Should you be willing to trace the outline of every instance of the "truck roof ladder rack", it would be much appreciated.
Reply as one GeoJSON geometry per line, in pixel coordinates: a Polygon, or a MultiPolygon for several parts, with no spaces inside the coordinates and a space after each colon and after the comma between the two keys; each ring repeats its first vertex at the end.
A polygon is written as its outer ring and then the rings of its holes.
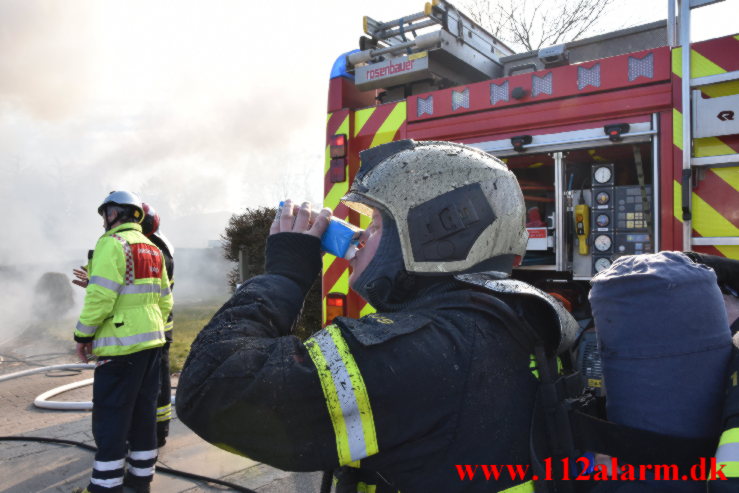
{"type": "Polygon", "coordinates": [[[500,57],[514,54],[511,49],[445,0],[435,0],[426,3],[423,11],[382,23],[365,15],[364,20],[364,31],[370,38],[364,38],[360,44],[360,51],[347,55],[348,64],[355,69],[355,83],[358,89],[363,90],[392,87],[427,79],[448,79],[454,84],[462,84],[495,77],[502,73],[502,66],[499,62],[500,57]]]}

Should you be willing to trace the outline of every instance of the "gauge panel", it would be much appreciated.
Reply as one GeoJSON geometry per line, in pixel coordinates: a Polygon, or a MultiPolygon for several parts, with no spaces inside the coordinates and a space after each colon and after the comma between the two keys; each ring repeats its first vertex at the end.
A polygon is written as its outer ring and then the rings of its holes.
{"type": "Polygon", "coordinates": [[[607,187],[598,186],[594,182],[591,190],[592,200],[592,208],[597,210],[610,209],[614,209],[615,199],[615,194],[614,187],[607,187]]]}
{"type": "Polygon", "coordinates": [[[614,182],[614,169],[612,163],[602,164],[604,163],[592,164],[592,181],[593,185],[612,185],[614,182]]]}
{"type": "Polygon", "coordinates": [[[598,273],[606,269],[611,266],[612,262],[609,257],[595,257],[593,263],[593,268],[594,272],[598,273]]]}
{"type": "Polygon", "coordinates": [[[591,224],[593,232],[605,232],[609,231],[613,229],[613,212],[609,210],[592,210],[591,224]]]}
{"type": "Polygon", "coordinates": [[[607,234],[597,234],[594,239],[593,242],[595,250],[599,252],[610,252],[612,247],[613,242],[611,236],[607,234]]]}

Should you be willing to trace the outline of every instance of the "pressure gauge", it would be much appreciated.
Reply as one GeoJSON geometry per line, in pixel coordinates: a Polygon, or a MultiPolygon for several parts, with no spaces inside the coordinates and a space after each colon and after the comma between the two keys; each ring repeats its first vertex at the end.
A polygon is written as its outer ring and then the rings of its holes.
{"type": "Polygon", "coordinates": [[[600,213],[602,214],[597,214],[595,220],[596,225],[600,228],[606,228],[610,223],[610,218],[608,214],[606,214],[600,213]]]}
{"type": "Polygon", "coordinates": [[[593,178],[595,183],[600,184],[605,184],[610,182],[612,178],[613,174],[612,169],[608,166],[597,166],[593,172],[593,178]]]}
{"type": "Polygon", "coordinates": [[[596,273],[604,270],[611,266],[611,260],[605,257],[601,257],[601,258],[596,259],[594,263],[594,269],[596,273]]]}
{"type": "Polygon", "coordinates": [[[599,205],[605,205],[609,203],[611,198],[609,193],[605,191],[601,191],[596,194],[596,203],[599,205]]]}
{"type": "Polygon", "coordinates": [[[595,237],[594,242],[594,246],[596,250],[602,252],[609,251],[612,246],[612,238],[608,235],[602,234],[595,237]]]}

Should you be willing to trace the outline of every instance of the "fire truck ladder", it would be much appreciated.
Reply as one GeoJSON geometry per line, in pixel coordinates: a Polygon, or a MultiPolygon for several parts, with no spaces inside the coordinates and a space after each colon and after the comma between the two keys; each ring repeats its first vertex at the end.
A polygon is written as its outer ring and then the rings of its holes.
{"type": "MultiPolygon", "coordinates": [[[[739,80],[739,71],[695,78],[691,78],[690,15],[691,9],[724,0],[679,0],[679,17],[676,23],[675,10],[675,0],[669,0],[669,29],[670,45],[682,47],[682,88],[681,86],[683,120],[682,131],[682,215],[683,223],[683,250],[692,250],[694,246],[739,245],[739,236],[719,237],[692,237],[692,190],[693,174],[707,168],[739,166],[739,154],[729,154],[706,157],[693,157],[693,139],[726,134],[720,130],[715,130],[709,125],[704,126],[699,117],[705,110],[708,101],[712,108],[716,102],[735,106],[739,105],[739,95],[726,96],[707,100],[702,100],[700,88],[717,83],[739,80]],[[679,42],[675,39],[679,23],[679,42]]],[[[715,114],[711,113],[711,117],[716,118],[715,114]]]]}
{"type": "MultiPolygon", "coordinates": [[[[348,62],[353,66],[369,65],[387,63],[389,58],[398,57],[402,60],[427,57],[431,59],[426,74],[416,74],[415,79],[426,77],[436,69],[443,72],[442,76],[449,77],[457,71],[469,72],[481,80],[494,76],[500,65],[498,61],[500,57],[510,55],[514,53],[511,49],[445,0],[434,0],[426,3],[423,11],[386,22],[377,21],[367,16],[364,17],[364,31],[368,37],[362,37],[360,41],[360,51],[347,55],[348,62]],[[440,29],[431,31],[425,29],[440,25],[440,29]]],[[[408,81],[407,73],[406,78],[397,80],[401,84],[408,81]]],[[[369,82],[366,87],[361,89],[372,88],[369,82]]]]}

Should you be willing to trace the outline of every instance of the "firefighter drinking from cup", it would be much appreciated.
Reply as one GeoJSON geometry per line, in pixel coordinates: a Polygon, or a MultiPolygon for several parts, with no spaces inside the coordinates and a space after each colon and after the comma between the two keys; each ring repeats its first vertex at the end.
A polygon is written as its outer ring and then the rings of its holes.
{"type": "Polygon", "coordinates": [[[156,416],[161,346],[165,343],[164,323],[172,307],[172,296],[162,254],[156,246],[143,235],[140,223],[144,216],[142,202],[135,194],[124,191],[111,192],[98,209],[106,231],[98,241],[89,264],[89,278],[83,307],[74,335],[77,345],[77,353],[84,362],[92,352],[97,358],[93,390],[92,428],[97,448],[91,479],[85,491],[92,493],[122,491],[126,466],[126,483],[138,492],[148,492],[157,457],[156,434],[156,416]]]}
{"type": "Polygon", "coordinates": [[[363,151],[362,166],[343,203],[373,219],[361,238],[364,244],[351,262],[350,286],[378,311],[359,320],[340,317],[303,343],[291,333],[305,296],[321,269],[320,238],[330,220],[330,210],[313,211],[308,203],[297,206],[287,201],[272,227],[266,244],[266,273],[245,281],[196,338],[179,381],[176,405],[179,418],[203,438],[220,447],[282,469],[300,471],[339,469],[337,491],[346,491],[344,481],[354,488],[368,477],[382,481],[375,491],[431,492],[480,491],[532,492],[531,477],[461,480],[456,464],[529,464],[529,427],[538,383],[530,368],[530,349],[519,344],[502,312],[522,313],[535,328],[549,327],[560,335],[573,331],[574,320],[550,297],[522,283],[506,280],[518,256],[524,255],[527,240],[524,200],[516,178],[499,159],[460,144],[403,140],[363,151]]]}

